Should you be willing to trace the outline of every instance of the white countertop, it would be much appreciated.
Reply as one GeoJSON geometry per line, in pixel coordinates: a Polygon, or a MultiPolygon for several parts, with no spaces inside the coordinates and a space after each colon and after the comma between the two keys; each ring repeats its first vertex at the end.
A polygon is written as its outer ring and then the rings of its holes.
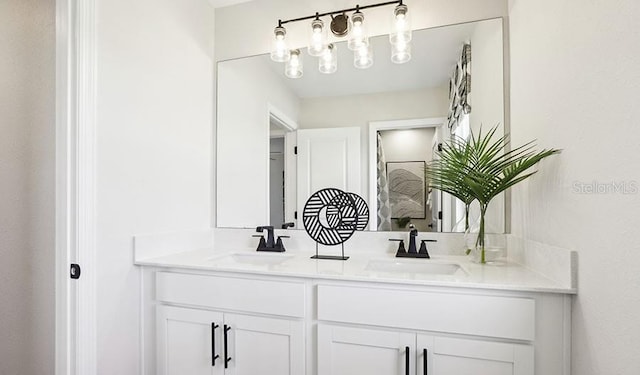
{"type": "Polygon", "coordinates": [[[345,261],[309,259],[313,252],[258,253],[246,250],[226,252],[207,248],[136,260],[135,264],[143,266],[251,274],[318,279],[354,281],[484,289],[552,293],[575,294],[577,289],[563,285],[527,268],[515,263],[487,264],[483,265],[471,262],[469,257],[459,256],[436,255],[429,259],[396,258],[386,254],[371,254],[360,252],[347,254],[351,258],[345,261]],[[452,274],[443,274],[419,272],[395,272],[370,270],[370,261],[381,263],[409,263],[411,267],[419,267],[426,262],[433,264],[457,264],[460,268],[452,274]]]}

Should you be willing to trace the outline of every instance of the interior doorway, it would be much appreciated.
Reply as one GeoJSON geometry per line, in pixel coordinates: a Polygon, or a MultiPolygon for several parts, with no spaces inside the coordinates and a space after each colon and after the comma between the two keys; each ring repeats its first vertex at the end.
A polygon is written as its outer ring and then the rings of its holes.
{"type": "Polygon", "coordinates": [[[295,221],[295,206],[297,197],[296,190],[296,171],[297,165],[295,155],[295,150],[297,143],[297,138],[296,134],[298,127],[297,123],[288,116],[273,106],[269,105],[268,117],[269,127],[269,145],[266,165],[268,169],[268,215],[269,225],[279,228],[284,223],[295,221]]]}

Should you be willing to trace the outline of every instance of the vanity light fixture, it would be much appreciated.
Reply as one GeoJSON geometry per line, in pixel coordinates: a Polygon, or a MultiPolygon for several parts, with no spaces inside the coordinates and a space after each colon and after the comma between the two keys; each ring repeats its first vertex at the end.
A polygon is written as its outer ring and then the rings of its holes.
{"type": "Polygon", "coordinates": [[[405,63],[411,59],[411,28],[409,14],[407,5],[403,4],[403,0],[397,0],[368,5],[322,13],[315,12],[315,15],[286,20],[279,20],[274,32],[274,40],[270,58],[275,62],[286,62],[285,75],[291,78],[298,78],[302,76],[302,57],[299,50],[287,50],[285,39],[286,32],[284,24],[312,19],[310,31],[308,50],[309,55],[319,58],[319,71],[326,74],[335,72],[337,68],[337,49],[335,44],[328,43],[328,32],[322,17],[331,16],[329,28],[336,37],[343,37],[348,35],[347,47],[354,52],[354,67],[361,69],[369,68],[373,63],[373,53],[365,27],[365,18],[361,10],[391,5],[396,5],[392,15],[392,31],[389,36],[392,47],[391,61],[398,64],[405,63]],[[355,12],[349,17],[346,13],[355,12]]]}

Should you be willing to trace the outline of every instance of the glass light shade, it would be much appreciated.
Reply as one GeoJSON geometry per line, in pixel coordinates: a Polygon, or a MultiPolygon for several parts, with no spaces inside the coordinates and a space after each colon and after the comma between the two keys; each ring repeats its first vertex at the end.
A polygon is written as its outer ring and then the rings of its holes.
{"type": "Polygon", "coordinates": [[[290,51],[290,57],[289,61],[285,65],[285,76],[289,78],[298,78],[302,77],[303,73],[303,63],[302,56],[299,49],[290,51]]]}
{"type": "Polygon", "coordinates": [[[358,11],[359,12],[354,13],[350,19],[350,28],[349,37],[347,45],[350,50],[355,51],[363,46],[368,46],[369,42],[364,23],[364,17],[362,13],[358,11]]]}
{"type": "Polygon", "coordinates": [[[287,47],[285,38],[286,32],[285,27],[277,26],[274,31],[274,38],[272,44],[271,54],[270,55],[272,60],[276,62],[287,62],[290,58],[290,52],[287,47]]]}
{"type": "Polygon", "coordinates": [[[411,41],[412,35],[410,17],[407,6],[403,4],[397,6],[394,10],[392,22],[392,31],[389,35],[391,45],[392,44],[404,43],[408,43],[411,41]]]}
{"type": "Polygon", "coordinates": [[[334,73],[337,69],[337,47],[333,44],[329,44],[322,54],[319,58],[319,70],[321,73],[328,74],[334,73]]]}
{"type": "Polygon", "coordinates": [[[371,46],[361,46],[358,50],[354,51],[354,67],[361,69],[365,69],[373,65],[373,55],[372,51],[371,46]]]}
{"type": "Polygon", "coordinates": [[[397,43],[392,45],[391,52],[391,60],[393,63],[400,64],[408,62],[411,58],[411,43],[397,43]]]}
{"type": "Polygon", "coordinates": [[[324,21],[317,19],[312,22],[310,31],[308,51],[309,55],[314,56],[321,56],[326,48],[327,44],[327,29],[324,25],[324,21]]]}

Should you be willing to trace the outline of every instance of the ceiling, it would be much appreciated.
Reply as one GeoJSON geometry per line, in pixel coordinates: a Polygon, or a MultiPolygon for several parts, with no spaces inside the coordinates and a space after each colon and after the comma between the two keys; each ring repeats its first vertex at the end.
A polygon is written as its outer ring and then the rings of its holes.
{"type": "Polygon", "coordinates": [[[304,76],[299,79],[289,79],[284,76],[284,64],[271,61],[267,54],[256,57],[264,60],[274,72],[282,77],[284,83],[301,98],[353,95],[442,87],[448,83],[450,75],[460,55],[463,43],[469,40],[477,22],[415,31],[412,38],[412,59],[407,63],[398,65],[391,62],[390,57],[391,48],[387,35],[370,38],[373,47],[374,63],[372,67],[363,70],[353,67],[353,54],[346,46],[346,42],[338,42],[338,71],[330,75],[319,73],[317,58],[309,56],[304,48],[302,52],[304,67],[304,76]]]}
{"type": "Polygon", "coordinates": [[[209,3],[215,8],[219,8],[234,5],[249,2],[253,0],[209,0],[209,3]]]}

